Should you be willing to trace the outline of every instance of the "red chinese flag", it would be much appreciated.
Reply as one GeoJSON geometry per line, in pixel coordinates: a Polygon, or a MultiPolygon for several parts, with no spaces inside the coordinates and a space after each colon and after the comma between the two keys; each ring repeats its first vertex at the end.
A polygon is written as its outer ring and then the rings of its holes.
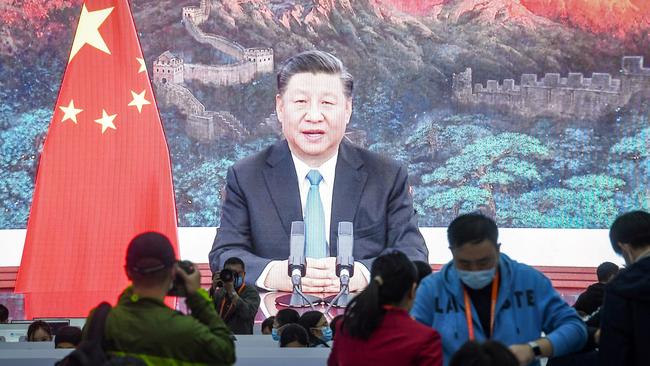
{"type": "Polygon", "coordinates": [[[131,13],[127,0],[86,0],[83,6],[63,80],[40,160],[22,260],[16,283],[16,292],[25,293],[25,317],[85,317],[90,309],[102,301],[114,302],[128,282],[124,269],[126,249],[133,236],[146,231],[158,231],[169,237],[178,253],[174,196],[169,155],[162,126],[131,13]]]}

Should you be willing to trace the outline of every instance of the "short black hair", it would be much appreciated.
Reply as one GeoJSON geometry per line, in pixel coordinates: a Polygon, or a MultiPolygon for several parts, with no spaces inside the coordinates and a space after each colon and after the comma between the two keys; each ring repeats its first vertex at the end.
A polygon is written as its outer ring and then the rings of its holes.
{"type": "Polygon", "coordinates": [[[619,269],[618,265],[611,262],[603,262],[598,266],[596,271],[597,277],[599,282],[606,282],[610,280],[614,276],[618,273],[619,269]]]}
{"type": "Polygon", "coordinates": [[[286,309],[279,310],[276,314],[275,319],[279,326],[281,326],[292,323],[296,323],[298,320],[300,316],[298,312],[297,311],[293,309],[288,308],[286,309]]]}
{"type": "Polygon", "coordinates": [[[449,366],[518,366],[519,362],[511,351],[505,346],[498,342],[489,340],[483,343],[475,341],[467,341],[452,357],[449,366]]]}
{"type": "Polygon", "coordinates": [[[259,328],[263,331],[266,328],[272,329],[273,328],[273,324],[275,320],[275,316],[271,316],[267,318],[261,323],[261,328],[259,328]]]}
{"type": "Polygon", "coordinates": [[[65,342],[70,343],[76,346],[81,342],[82,335],[82,331],[79,327],[71,326],[64,326],[59,329],[56,334],[54,342],[55,344],[55,348],[58,348],[59,344],[65,342]]]}
{"type": "Polygon", "coordinates": [[[2,304],[0,304],[0,323],[4,323],[8,321],[9,313],[9,311],[7,307],[2,304]]]}
{"type": "Polygon", "coordinates": [[[412,262],[415,266],[417,271],[417,276],[418,278],[416,282],[418,286],[423,278],[424,279],[427,276],[432,273],[432,269],[430,264],[424,261],[421,261],[417,260],[412,262]]]}
{"type": "Polygon", "coordinates": [[[287,344],[296,341],[302,345],[306,347],[309,345],[307,332],[304,327],[298,324],[293,323],[283,326],[280,336],[280,347],[286,347],[287,344]]]}
{"type": "Polygon", "coordinates": [[[636,248],[642,248],[650,246],[650,213],[640,210],[625,213],[619,216],[613,223],[610,228],[609,235],[611,244],[614,251],[618,254],[622,254],[622,251],[618,243],[624,243],[636,248]]]}
{"type": "Polygon", "coordinates": [[[228,265],[240,265],[245,271],[245,265],[243,261],[240,258],[236,257],[229,257],[224,263],[224,268],[228,265]]]}
{"type": "Polygon", "coordinates": [[[285,92],[288,84],[291,77],[300,73],[309,73],[316,74],[321,73],[333,75],[339,75],[343,84],[344,93],[347,98],[351,98],[353,90],[353,78],[339,59],[333,55],[324,51],[310,50],[298,54],[288,59],[281,65],[277,74],[277,83],[278,93],[282,96],[285,92]]]}
{"type": "Polygon", "coordinates": [[[450,249],[457,248],[468,243],[477,244],[487,239],[497,246],[498,239],[498,227],[493,219],[479,212],[475,212],[460,215],[453,220],[448,227],[447,234],[450,249]]]}
{"type": "Polygon", "coordinates": [[[337,324],[343,320],[344,316],[343,314],[339,314],[332,319],[330,323],[330,328],[332,331],[332,338],[334,338],[335,337],[337,324]]]}

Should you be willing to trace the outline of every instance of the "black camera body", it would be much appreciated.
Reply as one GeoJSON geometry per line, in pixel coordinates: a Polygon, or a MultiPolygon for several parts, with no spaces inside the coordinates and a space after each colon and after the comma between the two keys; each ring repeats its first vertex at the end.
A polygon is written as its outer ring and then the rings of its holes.
{"type": "MultiPolygon", "coordinates": [[[[184,279],[177,273],[173,283],[172,287],[167,294],[168,296],[185,297],[187,296],[187,292],[184,279]]],[[[177,262],[181,270],[188,274],[191,274],[195,272],[195,268],[192,262],[186,260],[182,260],[177,262]]]]}
{"type": "Polygon", "coordinates": [[[219,273],[219,278],[215,284],[217,288],[222,288],[224,284],[224,282],[234,282],[239,276],[239,274],[229,269],[223,268],[219,273]]]}

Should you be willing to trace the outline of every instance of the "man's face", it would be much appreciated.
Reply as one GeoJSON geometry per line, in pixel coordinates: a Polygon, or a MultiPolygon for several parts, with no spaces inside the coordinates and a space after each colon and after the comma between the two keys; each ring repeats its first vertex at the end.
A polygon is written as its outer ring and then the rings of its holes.
{"type": "Polygon", "coordinates": [[[236,273],[241,277],[243,276],[244,272],[244,268],[239,264],[229,264],[223,267],[226,269],[228,269],[236,273]]]}
{"type": "Polygon", "coordinates": [[[499,254],[498,246],[488,239],[486,239],[476,244],[470,243],[465,243],[451,250],[454,262],[457,269],[467,271],[481,271],[495,268],[498,262],[499,254]]]}
{"type": "Polygon", "coordinates": [[[278,118],[282,125],[283,133],[292,152],[302,160],[313,166],[319,166],[335,154],[343,137],[352,112],[352,100],[345,96],[343,84],[338,74],[313,73],[298,73],[290,78],[284,95],[276,95],[276,109],[278,118]]]}

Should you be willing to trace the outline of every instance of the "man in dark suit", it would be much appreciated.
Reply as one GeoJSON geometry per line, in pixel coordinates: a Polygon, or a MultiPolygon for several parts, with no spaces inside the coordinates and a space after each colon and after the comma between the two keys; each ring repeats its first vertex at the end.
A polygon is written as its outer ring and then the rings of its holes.
{"type": "Polygon", "coordinates": [[[338,222],[351,221],[354,226],[354,244],[355,272],[349,288],[353,291],[366,287],[369,267],[375,257],[390,249],[400,249],[413,260],[428,260],[428,250],[417,226],[417,218],[412,203],[406,169],[395,161],[342,141],[352,112],[352,77],[337,58],[325,52],[309,51],[292,57],[282,65],[277,75],[278,89],[276,109],[285,139],[237,163],[228,170],[226,192],[221,215],[221,224],[209,257],[212,271],[220,269],[225,259],[234,256],[241,258],[247,265],[248,280],[263,288],[290,291],[291,282],[287,272],[287,258],[289,254],[289,238],[292,221],[305,221],[307,270],[302,282],[303,290],[309,292],[334,292],[339,290],[339,281],[335,273],[338,222]]]}

